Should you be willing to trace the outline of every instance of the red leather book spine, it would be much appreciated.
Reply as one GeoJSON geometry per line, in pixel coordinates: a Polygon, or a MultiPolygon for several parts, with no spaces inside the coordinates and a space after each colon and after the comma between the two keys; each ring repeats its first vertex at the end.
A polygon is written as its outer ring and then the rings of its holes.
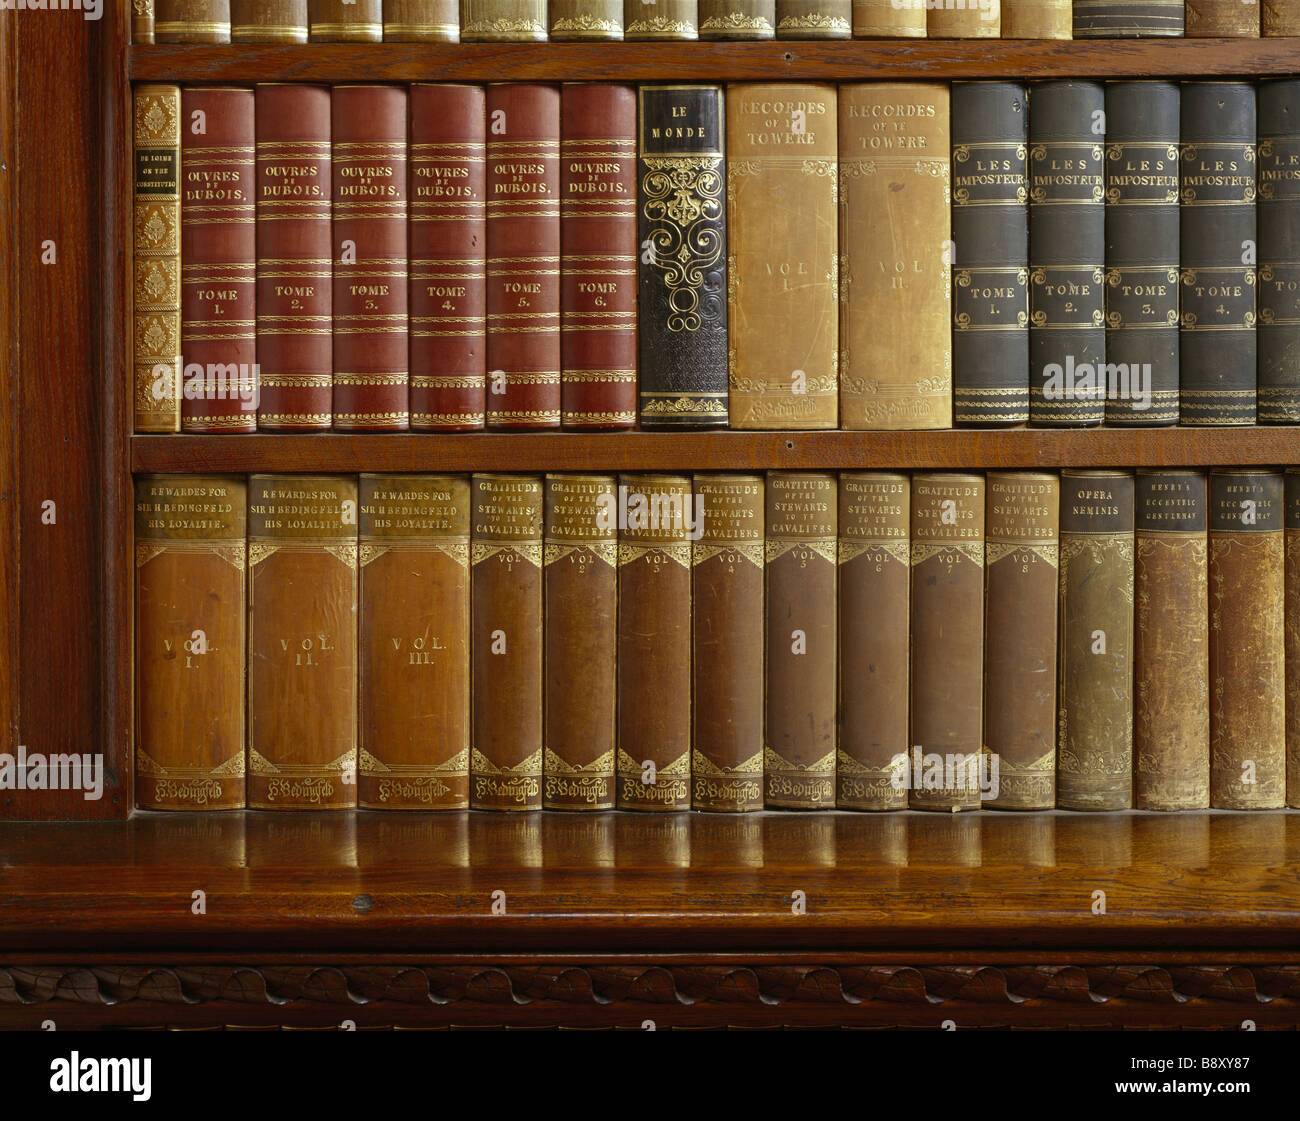
{"type": "Polygon", "coordinates": [[[257,412],[255,310],[256,239],[255,210],[255,124],[254,97],[252,89],[207,87],[182,89],[181,136],[181,251],[182,431],[200,433],[255,432],[257,412]]]}
{"type": "Polygon", "coordinates": [[[464,431],[484,428],[486,191],[485,134],[485,92],[480,86],[419,83],[411,87],[410,206],[410,428],[425,431],[464,431]]]}
{"type": "Polygon", "coordinates": [[[561,407],[563,426],[575,428],[624,428],[635,424],[637,403],[637,269],[636,148],[637,102],[633,86],[567,83],[561,91],[561,334],[562,368],[561,407]]]}
{"type": "Polygon", "coordinates": [[[256,86],[257,352],[260,373],[259,430],[329,430],[332,417],[332,326],[330,90],[323,86],[270,83],[256,86]]]}
{"type": "Polygon", "coordinates": [[[377,85],[338,85],[333,87],[332,102],[334,428],[342,430],[405,430],[409,427],[408,384],[407,184],[407,92],[405,87],[377,85]]]}
{"type": "Polygon", "coordinates": [[[490,428],[546,428],[560,425],[560,210],[560,95],[558,87],[528,84],[498,84],[487,88],[487,373],[486,420],[490,428]]]}

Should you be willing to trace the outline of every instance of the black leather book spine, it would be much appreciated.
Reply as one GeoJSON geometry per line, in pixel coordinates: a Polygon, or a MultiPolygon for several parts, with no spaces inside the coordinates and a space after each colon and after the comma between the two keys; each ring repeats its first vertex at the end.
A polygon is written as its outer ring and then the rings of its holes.
{"type": "Polygon", "coordinates": [[[1184,0],[1147,0],[1140,2],[1133,0],[1074,0],[1073,11],[1074,38],[1180,37],[1184,36],[1185,18],[1184,0]]]}
{"type": "Polygon", "coordinates": [[[1300,80],[1286,79],[1261,83],[1258,90],[1258,219],[1259,229],[1258,414],[1259,424],[1300,424],[1300,80]]]}

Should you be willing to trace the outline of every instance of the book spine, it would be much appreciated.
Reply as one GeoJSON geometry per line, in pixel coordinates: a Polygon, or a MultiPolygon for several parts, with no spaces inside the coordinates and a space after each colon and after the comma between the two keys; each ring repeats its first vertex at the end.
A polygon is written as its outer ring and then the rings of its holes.
{"type": "Polygon", "coordinates": [[[908,684],[910,560],[909,554],[910,480],[905,474],[843,472],[838,479],[839,734],[836,805],[842,809],[871,810],[907,809],[907,788],[898,782],[900,763],[908,758],[908,684]]]}
{"type": "Polygon", "coordinates": [[[618,551],[618,687],[617,808],[677,812],[691,807],[691,538],[700,528],[689,476],[640,474],[619,476],[620,529],[618,551]]]}
{"type": "Polygon", "coordinates": [[[257,415],[256,324],[256,222],[255,111],[253,90],[215,87],[187,87],[182,90],[181,185],[181,348],[186,372],[182,408],[182,429],[190,433],[231,433],[256,431],[257,415]]]}
{"type": "Polygon", "coordinates": [[[732,84],[727,91],[728,290],[730,422],[737,429],[819,429],[836,427],[838,412],[838,375],[837,98],[832,84],[732,84]]]}
{"type": "Polygon", "coordinates": [[[331,98],[329,87],[291,84],[260,84],[255,90],[256,130],[257,355],[260,381],[257,427],[268,430],[328,430],[332,420],[332,383],[331,137],[330,128],[331,98]]]}
{"type": "Polygon", "coordinates": [[[567,428],[627,428],[635,424],[637,383],[637,276],[638,260],[636,192],[636,92],[632,86],[567,83],[561,89],[561,420],[567,428]]]}
{"type": "Polygon", "coordinates": [[[133,103],[134,173],[133,208],[133,379],[134,425],[137,432],[177,432],[180,427],[180,372],[181,353],[180,266],[181,221],[180,202],[180,139],[181,97],[179,85],[154,85],[134,86],[133,103]]]}
{"type": "Polygon", "coordinates": [[[770,472],[766,484],[766,734],[764,750],[765,802],[770,807],[813,809],[834,808],[836,794],[837,482],[834,474],[813,472],[770,472]]]}
{"type": "Polygon", "coordinates": [[[688,428],[728,423],[727,363],[728,359],[726,177],[724,150],[724,96],[721,86],[643,86],[639,86],[638,242],[642,249],[638,296],[639,404],[641,423],[646,426],[688,428]]]}
{"type": "Polygon", "coordinates": [[[542,806],[543,756],[543,597],[542,554],[543,502],[541,477],[476,473],[472,478],[471,659],[472,730],[470,808],[492,810],[534,810],[542,806]]]}
{"type": "Polygon", "coordinates": [[[230,0],[154,0],[154,40],[159,44],[221,44],[231,42],[230,0]]]}
{"type": "Polygon", "coordinates": [[[657,0],[648,6],[643,0],[624,0],[624,38],[629,41],[694,40],[698,38],[698,0],[657,0]]]}
{"type": "Polygon", "coordinates": [[[462,42],[545,42],[547,38],[546,0],[460,0],[460,38],[462,42]]]}
{"type": "Polygon", "coordinates": [[[1176,425],[1179,418],[1179,165],[1180,97],[1176,82],[1109,82],[1106,87],[1106,357],[1109,378],[1106,423],[1124,426],[1176,425]]]}
{"type": "Polygon", "coordinates": [[[693,740],[692,763],[692,805],[698,810],[741,812],[763,809],[764,666],[764,481],[761,475],[699,474],[694,477],[695,502],[701,516],[702,532],[692,548],[693,645],[692,650],[693,740]]]}
{"type": "Polygon", "coordinates": [[[1291,467],[1285,472],[1285,602],[1286,731],[1287,806],[1300,809],[1300,468],[1291,467]]]}
{"type": "Polygon", "coordinates": [[[1182,85],[1181,134],[1181,299],[1180,422],[1190,426],[1238,426],[1255,424],[1257,373],[1256,296],[1256,98],[1252,83],[1188,82],[1182,85]]]}
{"type": "Polygon", "coordinates": [[[985,479],[979,475],[917,473],[912,480],[911,545],[911,748],[904,773],[911,809],[954,811],[981,807],[980,767],[982,735],[983,671],[985,479]]]}
{"type": "Polygon", "coordinates": [[[777,39],[808,40],[848,39],[852,37],[852,0],[775,0],[776,16],[776,35],[777,39]]]}
{"type": "Polygon", "coordinates": [[[434,42],[455,43],[459,41],[459,0],[382,0],[383,38],[384,42],[434,42]]]}
{"type": "Polygon", "coordinates": [[[1259,248],[1258,372],[1258,424],[1294,424],[1300,421],[1300,371],[1294,358],[1300,351],[1300,81],[1290,79],[1260,83],[1258,90],[1258,196],[1257,213],[1259,248]]]}
{"type": "Polygon", "coordinates": [[[1123,810],[1132,808],[1134,547],[1134,478],[1128,471],[1074,470],[1061,473],[1059,611],[1057,806],[1073,810],[1123,810]]]}
{"type": "Polygon", "coordinates": [[[375,85],[335,85],[332,94],[332,173],[334,268],[333,295],[334,428],[342,430],[405,431],[409,426],[407,182],[407,90],[403,87],[375,85]]]}
{"type": "Polygon", "coordinates": [[[971,82],[952,84],[952,227],[955,250],[952,296],[953,403],[954,421],[958,426],[1011,426],[1029,422],[1029,342],[1028,99],[1025,85],[1007,82],[971,82]]]}
{"type": "Polygon", "coordinates": [[[308,40],[308,23],[307,0],[230,0],[231,18],[231,43],[288,43],[305,44],[308,40]]]}
{"type": "Polygon", "coordinates": [[[891,0],[852,0],[852,33],[854,38],[891,38],[895,37],[924,38],[927,34],[927,14],[923,3],[898,4],[891,0]]]}
{"type": "Polygon", "coordinates": [[[1001,0],[1001,37],[1007,39],[1058,39],[1067,40],[1073,37],[1073,9],[1078,1],[1066,0],[1001,0]]]}
{"type": "Polygon", "coordinates": [[[154,6],[155,0],[132,0],[131,15],[131,42],[138,45],[154,44],[155,40],[155,13],[154,6]]]}
{"type": "Polygon", "coordinates": [[[549,22],[549,40],[554,41],[618,41],[624,38],[623,20],[624,14],[624,0],[549,0],[547,15],[549,22]]]}
{"type": "Polygon", "coordinates": [[[136,804],[141,808],[199,810],[242,808],[245,800],[245,718],[244,675],[247,488],[243,480],[211,476],[151,475],[135,480],[135,704],[136,804]]]}
{"type": "Polygon", "coordinates": [[[541,85],[489,85],[488,90],[486,277],[487,369],[486,421],[489,429],[559,427],[561,397],[560,292],[560,92],[558,87],[541,85]]]}
{"type": "Polygon", "coordinates": [[[699,39],[713,41],[736,40],[772,40],[776,34],[776,0],[698,0],[699,39]]]}
{"type": "Polygon", "coordinates": [[[839,87],[839,130],[841,265],[840,332],[840,426],[846,429],[932,429],[952,426],[952,278],[947,239],[935,233],[951,230],[950,179],[950,95],[946,84],[880,82],[839,87]],[[906,331],[882,330],[881,324],[907,324],[906,331]]]}
{"type": "Polygon", "coordinates": [[[1185,20],[1184,0],[1074,0],[1073,9],[1074,38],[1179,37],[1184,36],[1185,20]]]}
{"type": "Polygon", "coordinates": [[[414,431],[463,431],[483,429],[485,420],[486,329],[486,122],[484,89],[475,85],[415,84],[410,87],[409,286],[410,425],[414,431]]]}
{"type": "Polygon", "coordinates": [[[1187,37],[1227,38],[1234,37],[1254,38],[1260,36],[1261,26],[1260,6],[1256,3],[1244,3],[1240,0],[1186,0],[1185,19],[1187,37]]]}
{"type": "Polygon", "coordinates": [[[1261,27],[1262,35],[1268,37],[1287,37],[1300,36],[1300,9],[1290,0],[1263,0],[1261,15],[1261,27]]]}
{"type": "Polygon", "coordinates": [[[357,485],[354,476],[251,475],[249,479],[248,534],[249,564],[248,591],[248,807],[255,809],[343,809],[356,807],[357,741],[357,485]]]}
{"type": "Polygon", "coordinates": [[[1056,692],[1060,479],[1043,473],[991,472],[986,479],[986,535],[984,752],[996,757],[998,788],[983,804],[1000,809],[1053,809],[1056,801],[1056,692]]]}
{"type": "Polygon", "coordinates": [[[1105,139],[1104,89],[1098,82],[1061,81],[1035,82],[1030,89],[1030,423],[1044,427],[1076,427],[1100,424],[1104,419],[1107,390],[1105,372],[1105,227],[1103,146],[1105,139]]]}
{"type": "Polygon", "coordinates": [[[1210,477],[1209,558],[1211,806],[1218,809],[1283,809],[1286,801],[1286,719],[1284,479],[1280,471],[1215,470],[1210,477]]]}
{"type": "Polygon", "coordinates": [[[1198,471],[1137,471],[1135,530],[1135,711],[1134,736],[1136,808],[1148,810],[1204,809],[1209,807],[1210,751],[1209,653],[1206,480],[1198,471]]]}
{"type": "Polygon", "coordinates": [[[470,498],[468,481],[464,476],[360,475],[359,543],[360,555],[359,689],[360,693],[358,801],[359,808],[435,810],[468,808],[470,742],[469,565],[470,498]]]}
{"type": "Polygon", "coordinates": [[[927,3],[927,34],[931,39],[1001,38],[1001,0],[978,0],[978,3],[959,4],[954,2],[947,6],[943,3],[927,3]]]}
{"type": "Polygon", "coordinates": [[[618,564],[617,519],[610,516],[617,509],[617,481],[614,476],[553,474],[545,478],[544,595],[545,702],[543,806],[548,809],[605,810],[615,807],[618,564]]]}
{"type": "Polygon", "coordinates": [[[382,0],[309,0],[309,39],[315,43],[364,42],[381,42],[383,37],[382,0]]]}

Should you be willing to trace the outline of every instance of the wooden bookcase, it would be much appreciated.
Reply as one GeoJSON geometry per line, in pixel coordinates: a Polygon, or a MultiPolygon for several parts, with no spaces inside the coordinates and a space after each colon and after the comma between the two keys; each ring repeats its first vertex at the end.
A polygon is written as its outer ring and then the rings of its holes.
{"type": "Polygon", "coordinates": [[[0,701],[6,750],[104,752],[110,775],[103,799],[0,790],[0,1027],[167,1025],[542,1025],[656,1027],[722,1025],[1086,1026],[1293,1027],[1300,1021],[1300,813],[853,815],[849,814],[668,815],[132,814],[132,472],[308,472],[610,469],[969,468],[1300,463],[1300,429],[611,434],[133,436],[129,390],[130,86],[131,81],[710,80],[1261,76],[1300,73],[1300,40],[1214,40],[221,47],[130,47],[124,4],[94,24],[73,13],[0,13],[0,237],[8,280],[0,292],[0,701]],[[206,915],[193,914],[193,892],[205,892],[206,915]],[[45,241],[55,242],[56,262],[41,263],[45,241]]]}

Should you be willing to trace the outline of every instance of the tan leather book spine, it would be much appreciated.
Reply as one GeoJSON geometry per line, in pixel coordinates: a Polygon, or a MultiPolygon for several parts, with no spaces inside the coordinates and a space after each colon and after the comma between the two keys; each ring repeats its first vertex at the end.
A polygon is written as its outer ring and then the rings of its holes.
{"type": "Polygon", "coordinates": [[[955,811],[980,808],[984,635],[985,478],[975,474],[917,473],[912,478],[911,565],[911,747],[905,777],[911,809],[955,811]]]}
{"type": "Polygon", "coordinates": [[[460,37],[462,42],[543,42],[547,41],[546,0],[460,0],[460,37]]]}
{"type": "Polygon", "coordinates": [[[230,0],[155,0],[154,38],[157,44],[224,44],[231,42],[230,0]]]}
{"type": "Polygon", "coordinates": [[[382,0],[383,40],[387,42],[437,42],[454,43],[459,41],[459,0],[382,0]]]}
{"type": "Polygon", "coordinates": [[[1186,0],[1185,11],[1185,37],[1233,38],[1240,37],[1249,38],[1260,37],[1261,29],[1260,5],[1255,2],[1247,3],[1242,0],[1186,0]]]}
{"type": "Polygon", "coordinates": [[[764,481],[762,475],[698,474],[694,478],[695,499],[702,518],[702,532],[692,549],[692,685],[693,707],[692,804],[697,811],[740,812],[763,809],[764,663],[764,481]]]}
{"type": "Polygon", "coordinates": [[[357,734],[357,486],[355,476],[253,475],[249,477],[248,684],[248,806],[254,809],[344,809],[356,806],[357,734]]]}
{"type": "Polygon", "coordinates": [[[1287,37],[1300,36],[1300,5],[1295,4],[1294,0],[1264,0],[1261,15],[1261,34],[1266,37],[1287,37]]]}
{"type": "Polygon", "coordinates": [[[840,426],[847,429],[932,429],[952,426],[951,255],[945,248],[951,226],[949,92],[946,84],[878,82],[839,87],[840,241],[840,426]],[[905,329],[883,330],[881,324],[905,325],[905,329]]]}
{"type": "Polygon", "coordinates": [[[286,43],[305,44],[308,40],[308,21],[307,0],[230,0],[231,12],[231,42],[236,44],[247,43],[286,43]]]}
{"type": "Polygon", "coordinates": [[[911,484],[908,475],[882,472],[842,472],[838,479],[839,737],[837,756],[837,806],[842,809],[893,810],[908,808],[907,788],[898,781],[909,754],[908,719],[911,484]]]}
{"type": "Polygon", "coordinates": [[[551,474],[545,478],[544,540],[545,713],[543,807],[548,809],[599,810],[614,809],[617,693],[617,480],[613,475],[551,474]]]}
{"type": "Polygon", "coordinates": [[[470,500],[468,479],[463,476],[362,474],[359,481],[360,613],[359,625],[360,696],[358,803],[361,808],[435,810],[468,808],[469,758],[469,550],[470,500]]]}
{"type": "Polygon", "coordinates": [[[1156,810],[1204,809],[1209,807],[1210,751],[1208,590],[1206,480],[1201,472],[1144,470],[1137,472],[1135,590],[1135,800],[1137,809],[1156,810]]]}
{"type": "Polygon", "coordinates": [[[753,40],[772,40],[776,34],[776,0],[698,0],[698,30],[700,39],[710,41],[753,40]]]}
{"type": "Polygon", "coordinates": [[[361,42],[381,42],[383,37],[382,0],[309,0],[309,39],[314,43],[361,42]]]}
{"type": "Polygon", "coordinates": [[[1054,39],[1067,40],[1073,38],[1073,0],[1001,0],[1001,37],[1005,39],[1054,39]]]}
{"type": "Polygon", "coordinates": [[[142,45],[154,44],[155,40],[155,21],[154,0],[131,0],[131,40],[133,44],[142,45]]]}
{"type": "Polygon", "coordinates": [[[618,668],[619,694],[617,768],[617,808],[665,812],[688,810],[691,804],[691,548],[700,528],[689,477],[678,475],[638,474],[619,476],[618,668]]]}
{"type": "Polygon", "coordinates": [[[1300,468],[1287,468],[1285,479],[1285,642],[1287,734],[1286,738],[1287,766],[1287,806],[1300,809],[1300,468]]]}
{"type": "Polygon", "coordinates": [[[770,808],[834,809],[836,789],[837,483],[834,474],[815,472],[769,472],[766,491],[766,674],[765,803],[770,808]]]}
{"type": "Polygon", "coordinates": [[[852,37],[852,0],[776,0],[777,38],[784,40],[811,40],[848,39],[852,37]]]}
{"type": "Polygon", "coordinates": [[[928,37],[938,39],[999,38],[1002,34],[1001,0],[931,0],[926,4],[928,37]]]}
{"type": "Polygon", "coordinates": [[[923,38],[927,36],[927,16],[924,3],[899,4],[892,0],[852,0],[852,33],[854,38],[891,38],[896,37],[923,38]]]}
{"type": "Polygon", "coordinates": [[[652,0],[648,3],[643,0],[624,0],[624,38],[629,41],[694,40],[698,38],[698,0],[652,0]]]}
{"type": "Polygon", "coordinates": [[[624,0],[548,0],[547,15],[549,23],[549,40],[554,41],[621,41],[623,37],[624,0]]]}
{"type": "Polygon", "coordinates": [[[834,429],[838,415],[838,240],[836,202],[837,156],[837,97],[833,84],[731,84],[726,91],[728,233],[729,402],[731,427],[743,429],[834,429]]]}
{"type": "Polygon", "coordinates": [[[1278,471],[1218,469],[1210,477],[1209,559],[1211,806],[1217,809],[1283,809],[1286,798],[1285,563],[1283,475],[1278,471]]]}
{"type": "Polygon", "coordinates": [[[993,472],[986,477],[984,751],[997,756],[999,782],[996,794],[982,803],[992,808],[1027,810],[1055,808],[1056,736],[1057,597],[1059,573],[1059,479],[1055,475],[1032,472],[993,472]]]}
{"type": "Polygon", "coordinates": [[[245,711],[244,678],[247,487],[243,480],[218,476],[148,475],[135,480],[136,805],[141,808],[200,810],[242,808],[245,800],[245,711]]]}

